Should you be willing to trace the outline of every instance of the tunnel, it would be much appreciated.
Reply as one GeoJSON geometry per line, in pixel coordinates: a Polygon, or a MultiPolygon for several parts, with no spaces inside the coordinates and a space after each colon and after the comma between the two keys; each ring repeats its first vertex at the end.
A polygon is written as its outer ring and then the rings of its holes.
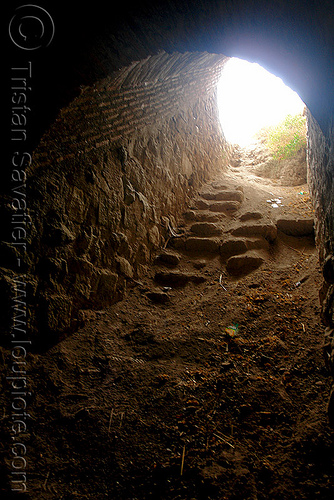
{"type": "MultiPolygon", "coordinates": [[[[165,248],[173,239],[180,246],[180,221],[203,186],[227,172],[233,160],[233,147],[226,140],[219,122],[217,102],[217,84],[228,60],[233,56],[261,64],[297,92],[306,105],[307,129],[307,180],[314,213],[314,229],[317,258],[321,272],[318,307],[322,325],[316,335],[323,340],[324,365],[313,370],[326,370],[327,381],[334,375],[334,261],[333,144],[334,90],[333,86],[334,8],[331,2],[269,1],[186,1],[181,3],[171,0],[111,7],[104,3],[78,4],[70,12],[45,1],[39,4],[53,17],[55,36],[50,45],[30,53],[20,50],[10,39],[11,79],[15,68],[33,67],[32,90],[27,99],[33,110],[28,117],[27,133],[14,129],[8,142],[10,169],[6,169],[1,207],[5,233],[2,245],[1,295],[6,311],[2,315],[2,352],[9,357],[18,324],[17,292],[23,294],[32,355],[37,357],[34,374],[48,371],[50,360],[43,368],[43,356],[55,347],[60,349],[53,355],[60,370],[47,382],[58,392],[63,370],[70,370],[62,342],[74,335],[94,318],[99,320],[108,308],[122,304],[133,288],[142,282],[157,255],[169,255],[165,248]],[[22,179],[27,179],[23,205],[22,179]]],[[[227,446],[218,466],[213,458],[202,473],[202,482],[193,487],[186,493],[179,484],[175,486],[180,498],[220,498],[219,481],[231,476],[227,460],[235,448],[226,436],[217,431],[214,438],[227,446]]],[[[164,465],[155,464],[149,484],[151,497],[141,489],[138,498],[174,498],[164,482],[164,465]],[[164,484],[165,496],[158,496],[159,480],[164,484]]],[[[270,498],[256,493],[253,472],[244,471],[239,465],[236,494],[225,498],[270,498]],[[242,481],[246,482],[244,497],[241,492],[242,481]]],[[[76,414],[68,415],[62,406],[59,410],[65,426],[92,424],[89,407],[75,407],[76,414]]],[[[116,419],[118,427],[109,443],[115,444],[123,429],[126,408],[116,413],[108,409],[108,439],[116,419]]],[[[334,426],[334,397],[330,391],[325,395],[329,425],[334,426]]],[[[137,494],[116,482],[112,490],[115,499],[137,494]]],[[[266,483],[272,472],[268,460],[262,463],[257,480],[266,483]]],[[[326,471],[332,458],[333,444],[325,443],[326,471]]],[[[189,441],[185,441],[180,456],[182,477],[189,441]]],[[[269,411],[260,414],[264,427],[273,428],[269,411]]],[[[170,283],[162,280],[163,294],[152,296],[158,301],[165,299],[170,283]]],[[[56,498],[57,485],[50,491],[45,480],[46,498],[56,498]]],[[[139,345],[154,343],[153,337],[145,333],[139,345]]],[[[101,355],[95,363],[102,374],[106,360],[101,355]]],[[[132,343],[141,330],[139,325],[126,339],[132,343]]],[[[87,342],[91,347],[100,342],[92,333],[87,342]]],[[[329,498],[329,487],[322,485],[323,495],[316,498],[329,498]]],[[[317,453],[310,437],[308,457],[317,453]]],[[[188,412],[199,411],[194,397],[188,412]]],[[[35,482],[31,498],[39,498],[35,482]]],[[[10,100],[14,95],[13,82],[10,78],[10,100]]],[[[159,376],[157,387],[164,386],[163,375],[159,376]]],[[[83,371],[78,353],[77,373],[83,371]]],[[[130,457],[128,440],[121,438],[130,457]]],[[[245,403],[239,412],[251,412],[245,403]]],[[[85,498],[94,498],[88,487],[85,498]]],[[[118,470],[116,476],[121,483],[124,478],[118,470]]],[[[220,372],[232,366],[224,362],[220,372]]],[[[98,498],[113,498],[103,495],[101,486],[98,498]]],[[[217,381],[213,392],[222,391],[217,381]]],[[[95,471],[98,482],[106,480],[95,471]]]]}

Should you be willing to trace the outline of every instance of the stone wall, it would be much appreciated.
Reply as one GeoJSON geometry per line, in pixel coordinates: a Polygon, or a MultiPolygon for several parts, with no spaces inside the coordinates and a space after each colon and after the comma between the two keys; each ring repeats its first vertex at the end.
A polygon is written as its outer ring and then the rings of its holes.
{"type": "MultiPolygon", "coordinates": [[[[204,53],[167,54],[163,53],[134,63],[92,86],[83,89],[81,95],[62,111],[50,130],[45,134],[33,155],[31,164],[27,170],[28,202],[32,224],[28,235],[27,266],[30,307],[30,328],[39,336],[38,343],[49,340],[76,327],[81,310],[88,308],[102,308],[121,298],[126,292],[127,284],[143,275],[154,251],[164,242],[190,198],[199,186],[227,164],[228,152],[217,117],[216,85],[226,57],[204,53]]],[[[8,243],[6,247],[7,267],[15,261],[14,254],[18,250],[8,243]]],[[[2,278],[7,286],[15,277],[9,269],[2,278]]]]}
{"type": "MultiPolygon", "coordinates": [[[[319,257],[323,272],[324,282],[319,294],[322,311],[322,318],[326,328],[325,333],[324,353],[326,365],[334,378],[334,128],[330,129],[328,134],[324,135],[312,115],[308,112],[308,171],[309,183],[315,209],[316,242],[319,252],[319,257]]],[[[334,426],[334,391],[329,401],[329,417],[334,426]]]]}

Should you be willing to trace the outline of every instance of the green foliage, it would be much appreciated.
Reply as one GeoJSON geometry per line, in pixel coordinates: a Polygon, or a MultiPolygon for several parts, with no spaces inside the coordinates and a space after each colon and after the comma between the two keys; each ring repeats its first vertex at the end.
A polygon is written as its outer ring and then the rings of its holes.
{"type": "Polygon", "coordinates": [[[265,141],[266,145],[271,151],[274,159],[279,160],[293,157],[299,150],[306,147],[306,117],[300,114],[295,115],[287,115],[284,120],[277,125],[265,128],[261,131],[261,135],[265,137],[265,141]]]}

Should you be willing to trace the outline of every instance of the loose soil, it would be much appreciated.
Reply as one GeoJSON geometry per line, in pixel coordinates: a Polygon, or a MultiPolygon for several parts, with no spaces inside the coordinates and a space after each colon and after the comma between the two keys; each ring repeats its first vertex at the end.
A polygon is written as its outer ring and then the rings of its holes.
{"type": "MultiPolygon", "coordinates": [[[[44,353],[28,355],[30,394],[27,398],[30,416],[25,436],[28,492],[22,496],[33,500],[111,499],[122,500],[164,499],[173,500],[333,500],[334,434],[327,423],[326,406],[330,383],[322,357],[322,327],[318,295],[322,280],[313,238],[288,236],[280,233],[267,251],[263,264],[257,269],[237,277],[229,275],[219,255],[202,253],[191,254],[179,249],[180,262],[157,261],[140,280],[129,280],[127,298],[104,311],[85,311],[80,329],[44,353]],[[171,287],[154,282],[156,271],[176,269],[182,273],[203,277],[171,287]]],[[[226,227],[236,224],[244,214],[256,212],[273,223],[281,216],[300,217],[313,216],[307,186],[284,187],[250,173],[242,163],[214,181],[242,187],[245,197],[242,207],[232,215],[226,215],[226,227]],[[273,207],[275,198],[282,200],[278,207],[273,207]]],[[[7,457],[11,411],[4,403],[4,442],[2,454],[7,457]]],[[[10,366],[9,352],[2,349],[5,365],[10,366]]],[[[180,223],[179,235],[188,228],[180,223]]],[[[5,492],[1,498],[13,498],[5,492]]]]}

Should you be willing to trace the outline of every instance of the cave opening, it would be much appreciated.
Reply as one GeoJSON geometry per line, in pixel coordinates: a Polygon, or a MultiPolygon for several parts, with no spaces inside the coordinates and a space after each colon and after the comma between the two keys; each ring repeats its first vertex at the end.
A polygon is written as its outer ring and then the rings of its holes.
{"type": "Polygon", "coordinates": [[[305,106],[298,94],[285,84],[282,79],[274,75],[256,63],[251,63],[245,60],[233,57],[225,65],[220,79],[217,86],[217,93],[219,117],[225,136],[228,141],[241,147],[246,147],[254,140],[254,136],[263,128],[278,125],[288,115],[302,114],[305,106]]]}
{"type": "MultiPolygon", "coordinates": [[[[309,201],[307,174],[307,137],[306,106],[297,93],[285,84],[283,80],[256,63],[231,56],[225,64],[217,84],[217,97],[218,117],[224,139],[231,145],[231,158],[230,165],[234,172],[238,171],[241,180],[247,180],[263,187],[271,185],[272,189],[268,191],[269,198],[267,201],[273,209],[283,209],[284,201],[280,186],[291,187],[289,193],[298,198],[304,197],[303,201],[309,201]]],[[[309,203],[305,203],[305,215],[313,215],[309,203]]]]}

